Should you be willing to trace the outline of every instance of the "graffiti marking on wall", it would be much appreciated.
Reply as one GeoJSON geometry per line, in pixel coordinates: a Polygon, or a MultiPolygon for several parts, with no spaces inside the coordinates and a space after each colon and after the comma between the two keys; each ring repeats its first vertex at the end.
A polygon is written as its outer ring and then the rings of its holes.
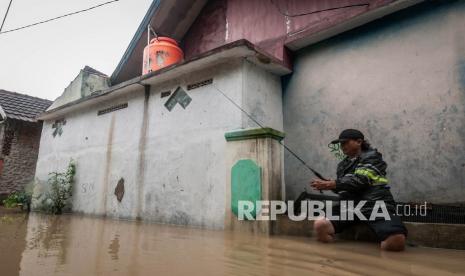
{"type": "Polygon", "coordinates": [[[82,183],[81,186],[81,193],[85,193],[83,194],[89,193],[93,193],[95,189],[94,188],[94,183],[82,183]]]}

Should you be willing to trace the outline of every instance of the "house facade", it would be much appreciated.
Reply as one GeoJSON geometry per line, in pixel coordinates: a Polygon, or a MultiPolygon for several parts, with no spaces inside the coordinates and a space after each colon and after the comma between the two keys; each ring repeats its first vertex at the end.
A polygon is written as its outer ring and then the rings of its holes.
{"type": "MultiPolygon", "coordinates": [[[[277,145],[284,144],[327,177],[334,177],[337,160],[327,145],[344,128],[357,128],[363,131],[374,147],[379,149],[389,164],[388,175],[393,193],[398,200],[405,202],[427,202],[439,204],[463,204],[465,196],[465,107],[464,96],[465,24],[463,20],[465,5],[462,1],[296,1],[154,1],[110,80],[110,86],[97,89],[79,98],[56,104],[39,117],[44,123],[36,175],[44,183],[49,172],[63,169],[69,158],[77,161],[77,178],[72,208],[78,212],[222,229],[240,227],[232,222],[231,215],[234,210],[230,200],[237,195],[235,177],[250,179],[261,199],[293,199],[306,188],[313,175],[296,157],[277,145]],[[142,54],[149,24],[160,34],[177,39],[185,53],[185,61],[142,76],[142,54]],[[63,130],[61,135],[53,136],[57,124],[63,130]]],[[[273,225],[255,225],[254,231],[272,231],[273,225]]]]}
{"type": "Polygon", "coordinates": [[[1,148],[0,155],[0,197],[3,198],[15,191],[22,190],[25,186],[33,181],[35,172],[35,168],[37,160],[42,127],[42,122],[36,120],[36,116],[44,111],[51,105],[51,101],[4,90],[0,90],[0,114],[1,118],[0,125],[0,144],[1,148]]]}

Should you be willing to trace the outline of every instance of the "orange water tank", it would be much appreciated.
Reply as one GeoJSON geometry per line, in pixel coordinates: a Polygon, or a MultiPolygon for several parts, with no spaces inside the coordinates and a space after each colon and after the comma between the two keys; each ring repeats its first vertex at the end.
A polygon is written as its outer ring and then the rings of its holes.
{"type": "Polygon", "coordinates": [[[158,70],[162,68],[178,62],[183,59],[183,51],[178,47],[178,43],[173,39],[166,37],[158,37],[151,40],[149,44],[144,48],[143,57],[143,74],[158,70]]]}

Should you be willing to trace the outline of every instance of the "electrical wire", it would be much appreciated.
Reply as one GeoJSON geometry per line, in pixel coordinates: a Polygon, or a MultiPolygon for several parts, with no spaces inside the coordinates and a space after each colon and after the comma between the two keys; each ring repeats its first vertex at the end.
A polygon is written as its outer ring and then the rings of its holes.
{"type": "Polygon", "coordinates": [[[284,16],[291,17],[296,17],[308,15],[322,12],[327,11],[335,10],[353,7],[369,6],[369,3],[366,3],[354,4],[342,6],[330,8],[319,10],[304,13],[294,14],[290,14],[286,12],[282,11],[278,4],[273,1],[275,0],[270,0],[273,5],[275,6],[279,13],[280,13],[284,16]]]}
{"type": "MultiPolygon", "coordinates": [[[[256,124],[262,129],[266,128],[260,123],[251,115],[241,107],[233,100],[229,97],[222,91],[214,85],[212,85],[214,89],[218,91],[221,94],[230,102],[237,108],[242,112],[251,120],[256,124]]],[[[281,144],[284,148],[285,149],[298,160],[317,177],[323,180],[328,180],[322,176],[319,172],[315,170],[311,167],[301,158],[293,151],[287,146],[280,141],[279,140],[279,144],[281,144]]]]}
{"type": "Polygon", "coordinates": [[[2,23],[0,27],[0,33],[3,27],[8,14],[10,8],[13,0],[10,0],[9,4],[4,17],[2,23]]]}
{"type": "MultiPolygon", "coordinates": [[[[3,34],[24,29],[66,17],[84,12],[110,4],[121,0],[113,0],[104,3],[81,10],[63,15],[45,20],[2,32],[0,34],[3,34]]],[[[357,4],[338,7],[298,14],[291,15],[287,13],[281,11],[278,5],[275,4],[273,0],[270,0],[271,2],[278,10],[282,15],[290,17],[296,17],[316,13],[326,11],[359,6],[367,6],[370,4],[357,4]]],[[[287,146],[280,141],[278,142],[292,155],[298,160],[317,177],[323,180],[326,180],[321,174],[312,168],[301,158],[292,150],[287,146]]],[[[264,126],[257,121],[256,119],[243,109],[223,92],[214,85],[212,86],[219,92],[228,100],[239,109],[250,119],[261,128],[264,129],[264,126]]],[[[10,7],[12,0],[10,2],[6,13],[1,28],[4,23],[10,7]]]]}
{"type": "Polygon", "coordinates": [[[81,10],[73,12],[56,17],[41,21],[27,25],[20,27],[1,32],[0,33],[1,34],[3,34],[16,31],[35,26],[41,24],[49,22],[66,17],[77,14],[92,10],[109,4],[120,1],[121,0],[113,0],[111,1],[105,2],[88,8],[81,10]]]}

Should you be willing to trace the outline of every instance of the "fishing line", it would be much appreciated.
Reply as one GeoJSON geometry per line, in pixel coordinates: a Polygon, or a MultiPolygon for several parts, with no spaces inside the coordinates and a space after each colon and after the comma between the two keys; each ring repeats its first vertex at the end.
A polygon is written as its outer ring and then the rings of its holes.
{"type": "MultiPolygon", "coordinates": [[[[260,123],[251,115],[241,107],[233,100],[229,97],[222,91],[213,84],[211,85],[230,102],[237,108],[242,112],[251,120],[261,128],[261,129],[265,129],[265,127],[260,123]]],[[[325,181],[329,180],[322,176],[319,172],[315,170],[311,167],[301,158],[292,150],[289,147],[282,143],[282,141],[278,141],[286,150],[298,160],[308,169],[317,177],[325,181]]]]}

